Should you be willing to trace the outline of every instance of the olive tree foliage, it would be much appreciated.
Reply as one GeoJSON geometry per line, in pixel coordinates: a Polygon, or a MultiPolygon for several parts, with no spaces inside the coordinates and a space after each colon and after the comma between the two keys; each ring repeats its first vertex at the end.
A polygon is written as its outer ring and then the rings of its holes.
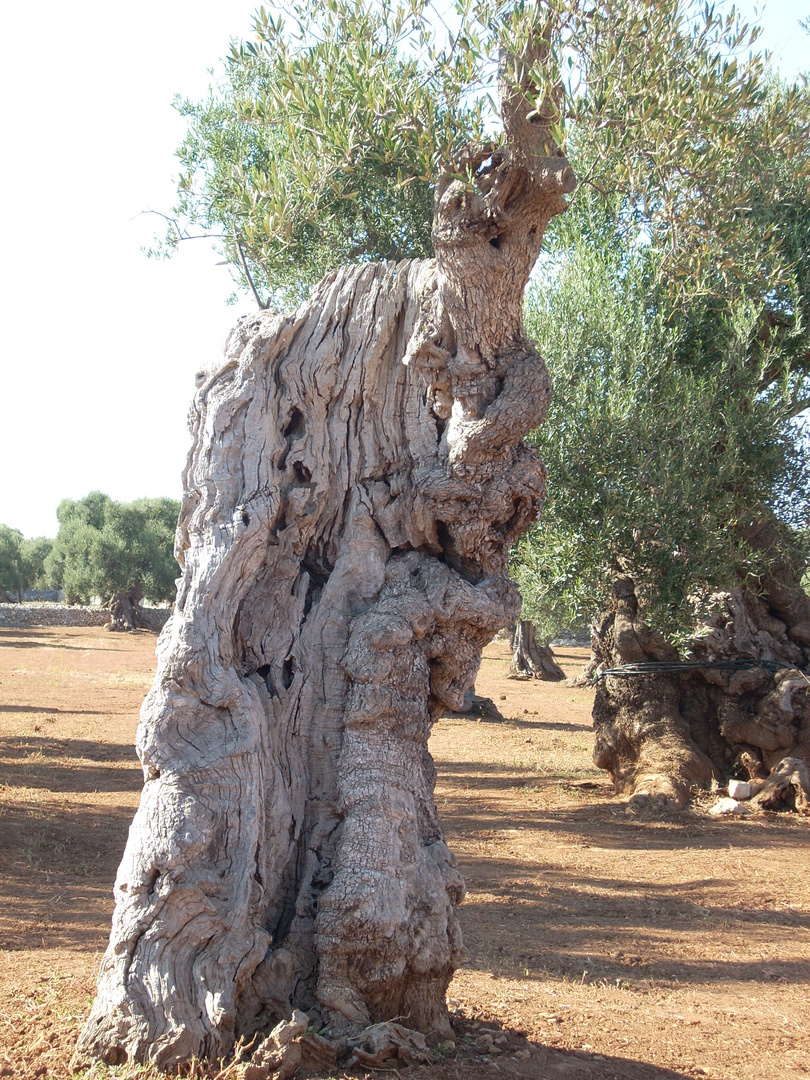
{"type": "Polygon", "coordinates": [[[798,139],[796,91],[787,89],[779,100],[767,98],[765,59],[751,50],[760,31],[741,22],[732,8],[674,0],[621,0],[609,3],[556,0],[537,5],[458,0],[446,19],[429,0],[384,0],[379,4],[327,0],[316,7],[293,3],[282,15],[259,9],[251,40],[233,43],[220,80],[203,102],[178,100],[175,105],[188,122],[188,134],[178,151],[182,169],[163,251],[192,236],[213,235],[243,287],[252,287],[261,303],[295,304],[325,272],[351,260],[404,258],[429,254],[434,184],[440,173],[455,170],[476,182],[468,148],[502,141],[494,90],[502,44],[516,57],[540,24],[550,44],[541,64],[512,63],[515,83],[533,87],[540,119],[553,119],[555,140],[582,153],[584,186],[622,194],[667,254],[660,267],[675,292],[711,263],[721,286],[738,285],[738,269],[755,240],[762,255],[757,272],[770,289],[786,283],[781,237],[775,221],[763,233],[745,212],[755,198],[767,197],[772,177],[762,160],[787,157],[798,139]],[[739,126],[756,115],[762,141],[744,140],[745,152],[740,158],[739,126]],[[736,218],[717,207],[737,207],[736,218]]]}
{"type": "Polygon", "coordinates": [[[22,553],[23,535],[20,531],[5,525],[0,525],[0,594],[3,598],[18,597],[23,587],[24,576],[22,562],[22,553]]]}
{"type": "MultiPolygon", "coordinates": [[[[664,623],[684,623],[687,594],[723,580],[732,541],[718,542],[744,505],[775,505],[794,482],[798,431],[788,423],[810,404],[807,325],[810,306],[808,96],[806,84],[781,85],[756,47],[759,30],[743,23],[732,7],[679,0],[495,4],[461,0],[445,24],[430,3],[345,4],[331,0],[314,9],[298,4],[284,16],[258,11],[252,40],[233,44],[220,82],[203,103],[177,103],[190,125],[180,157],[179,199],[166,238],[170,246],[200,229],[214,233],[244,287],[251,286],[262,304],[296,302],[322,274],[348,260],[429,255],[431,209],[436,176],[455,171],[477,184],[470,145],[499,145],[494,82],[500,45],[509,39],[515,56],[540,18],[549,32],[542,66],[515,67],[513,78],[536,86],[538,109],[574,163],[581,183],[571,212],[555,226],[556,240],[534,296],[536,333],[551,359],[556,386],[554,417],[542,437],[552,474],[541,556],[529,536],[514,564],[527,596],[527,613],[557,626],[588,618],[605,596],[606,569],[625,561],[631,548],[644,599],[651,596],[664,623]],[[634,404],[622,424],[594,413],[595,401],[614,401],[621,385],[634,404]],[[569,453],[565,434],[590,430],[591,454],[612,445],[602,463],[569,453]],[[618,517],[588,499],[601,470],[618,517]],[[698,518],[686,512],[691,497],[705,496],[717,479],[719,494],[698,518]],[[650,510],[659,524],[650,531],[633,520],[638,511],[650,510]],[[592,312],[612,311],[610,340],[592,312]],[[591,382],[612,386],[604,400],[586,390],[591,382]],[[555,467],[562,449],[581,471],[555,467]],[[720,434],[733,414],[737,440],[720,434]],[[707,470],[691,468],[703,455],[714,463],[707,470]],[[568,511],[555,518],[564,489],[568,511]],[[732,485],[719,473],[735,469],[732,485]]],[[[802,502],[791,502],[794,525],[802,502]]]]}
{"type": "Polygon", "coordinates": [[[784,86],[769,71],[766,57],[738,55],[756,37],[706,8],[704,19],[682,19],[682,4],[638,5],[624,32],[609,38],[601,66],[589,68],[589,93],[602,112],[598,119],[584,106],[568,147],[582,184],[573,207],[552,229],[548,253],[529,299],[528,324],[549,364],[556,390],[548,424],[535,438],[549,467],[549,495],[542,525],[522,539],[512,561],[525,598],[525,613],[546,637],[564,626],[584,626],[606,603],[617,572],[633,575],[651,623],[670,633],[687,632],[714,590],[747,583],[755,587],[774,563],[806,564],[807,490],[806,435],[799,417],[810,405],[810,94],[805,80],[784,86]]]}
{"type": "Polygon", "coordinates": [[[296,3],[276,18],[262,7],[254,19],[254,39],[232,45],[223,77],[204,102],[179,101],[175,104],[190,126],[178,153],[183,168],[178,187],[179,199],[165,240],[171,248],[198,226],[215,233],[244,285],[250,284],[263,304],[295,304],[328,271],[349,261],[419,257],[430,254],[434,180],[442,163],[452,162],[482,128],[485,100],[468,102],[464,92],[476,78],[476,56],[458,40],[443,50],[432,43],[428,4],[422,2],[369,4],[328,0],[316,7],[296,3]]]}
{"type": "Polygon", "coordinates": [[[662,253],[646,243],[633,245],[617,231],[620,224],[595,197],[575,208],[557,235],[558,259],[547,263],[528,300],[528,325],[549,365],[555,389],[547,425],[533,436],[548,468],[548,494],[541,523],[522,538],[513,554],[512,567],[524,597],[524,615],[536,621],[539,635],[547,638],[563,627],[583,628],[607,603],[612,582],[619,572],[633,576],[649,622],[670,634],[687,633],[716,590],[732,588],[761,570],[763,553],[750,544],[737,526],[768,511],[783,524],[782,542],[800,550],[808,518],[808,462],[805,443],[793,416],[803,377],[793,369],[782,346],[762,341],[762,305],[747,297],[718,306],[708,292],[700,298],[688,297],[687,311],[675,310],[661,280],[662,253]]]}
{"type": "Polygon", "coordinates": [[[105,600],[113,594],[128,594],[135,590],[154,603],[173,599],[178,570],[173,555],[174,534],[179,510],[179,502],[166,498],[142,498],[130,503],[117,502],[101,492],[92,492],[80,500],[63,500],[56,511],[60,529],[46,563],[51,582],[63,589],[67,602],[90,602],[95,599],[105,600]]]}
{"type": "MultiPolygon", "coordinates": [[[[431,209],[437,175],[456,172],[475,188],[488,163],[468,158],[472,144],[498,148],[497,104],[492,93],[501,46],[508,41],[513,58],[541,20],[549,45],[541,66],[513,63],[512,79],[535,88],[538,112],[575,164],[580,183],[572,211],[556,225],[556,239],[532,300],[534,330],[550,358],[557,388],[552,420],[542,437],[552,482],[545,529],[523,541],[515,563],[531,615],[555,627],[586,619],[604,599],[610,568],[632,560],[644,599],[651,598],[664,624],[684,623],[686,597],[722,582],[730,553],[728,527],[745,505],[774,506],[795,484],[797,438],[789,421],[810,403],[808,344],[808,95],[805,85],[780,85],[755,45],[760,31],[740,20],[733,7],[677,0],[495,4],[460,0],[446,21],[424,0],[377,5],[329,0],[315,9],[297,4],[281,15],[259,10],[251,40],[232,44],[222,79],[204,102],[177,102],[190,127],[178,154],[183,165],[167,246],[201,232],[215,235],[243,287],[252,287],[260,303],[293,304],[326,272],[348,260],[392,259],[429,254],[431,209]],[[712,490],[709,508],[693,516],[688,503],[712,490]]],[[[800,516],[801,502],[792,501],[792,521],[800,516]]]]}
{"type": "Polygon", "coordinates": [[[6,525],[0,524],[0,596],[21,599],[22,593],[29,589],[47,587],[47,580],[44,568],[45,560],[50,551],[53,541],[44,537],[26,539],[21,532],[6,525]]]}

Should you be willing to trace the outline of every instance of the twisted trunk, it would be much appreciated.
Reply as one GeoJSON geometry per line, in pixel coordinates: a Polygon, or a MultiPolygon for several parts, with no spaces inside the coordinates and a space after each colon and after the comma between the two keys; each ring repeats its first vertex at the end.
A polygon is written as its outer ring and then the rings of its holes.
{"type": "Polygon", "coordinates": [[[107,629],[114,632],[127,632],[142,628],[144,624],[141,615],[140,602],[143,595],[141,586],[137,584],[126,593],[120,592],[114,593],[108,602],[107,607],[110,612],[110,622],[107,629]]]}
{"type": "MultiPolygon", "coordinates": [[[[434,769],[426,744],[433,721],[444,708],[459,709],[474,681],[483,644],[520,614],[520,597],[507,576],[507,549],[539,514],[544,492],[544,466],[522,437],[542,421],[551,394],[547,369],[522,331],[521,298],[549,218],[563,209],[574,179],[564,157],[544,157],[548,128],[519,122],[531,106],[508,98],[504,112],[510,143],[479,171],[478,191],[447,176],[438,185],[432,261],[347,267],[327,277],[293,316],[262,313],[241,321],[229,339],[224,366],[202,383],[196,396],[177,547],[182,573],[174,612],[158,642],[158,674],[143,707],[137,741],[146,783],[115,885],[116,908],[95,1002],[75,1059],[146,1060],[164,1068],[193,1057],[226,1055],[237,1037],[265,1031],[298,1009],[335,1045],[354,1046],[356,1062],[387,1054],[378,1028],[359,1046],[364,1028],[395,1017],[435,1040],[450,1034],[444,994],[462,953],[455,911],[465,887],[443,837],[433,801],[434,769]]],[[[401,1029],[389,1041],[404,1061],[401,1029]]],[[[292,1039],[286,1027],[267,1051],[292,1039]]]]}
{"type": "Polygon", "coordinates": [[[565,679],[565,674],[555,660],[550,646],[542,646],[537,643],[534,624],[527,620],[518,620],[513,629],[510,645],[513,651],[513,656],[510,666],[510,677],[514,678],[529,679],[534,678],[546,681],[561,681],[565,679]]]}

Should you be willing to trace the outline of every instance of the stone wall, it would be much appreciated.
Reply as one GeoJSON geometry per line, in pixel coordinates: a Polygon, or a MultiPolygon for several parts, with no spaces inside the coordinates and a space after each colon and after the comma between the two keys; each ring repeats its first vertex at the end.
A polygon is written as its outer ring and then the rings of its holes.
{"type": "MultiPolygon", "coordinates": [[[[109,611],[104,607],[67,606],[60,604],[39,603],[37,604],[0,604],[0,627],[22,628],[40,626],[58,626],[85,627],[106,626],[109,622],[109,611]]],[[[170,615],[170,608],[142,608],[142,615],[147,628],[158,633],[170,615]]]]}
{"type": "Polygon", "coordinates": [[[167,621],[171,613],[171,608],[153,608],[145,607],[140,610],[141,617],[147,628],[158,634],[167,621]]]}

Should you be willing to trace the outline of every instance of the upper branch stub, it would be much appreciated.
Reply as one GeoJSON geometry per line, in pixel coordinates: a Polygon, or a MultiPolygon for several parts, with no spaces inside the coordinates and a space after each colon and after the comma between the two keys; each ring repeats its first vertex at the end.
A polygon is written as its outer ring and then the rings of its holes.
{"type": "MultiPolygon", "coordinates": [[[[562,109],[562,88],[557,84],[541,87],[538,80],[544,72],[552,76],[550,39],[553,28],[550,15],[540,23],[519,56],[503,47],[499,61],[498,83],[504,134],[502,144],[469,147],[459,160],[449,163],[437,185],[433,240],[437,249],[450,246],[463,247],[482,242],[491,242],[507,230],[530,229],[538,244],[549,219],[567,208],[565,195],[573,192],[577,180],[562,148],[555,141],[554,128],[562,109]]],[[[538,3],[538,23],[542,16],[538,3]]]]}

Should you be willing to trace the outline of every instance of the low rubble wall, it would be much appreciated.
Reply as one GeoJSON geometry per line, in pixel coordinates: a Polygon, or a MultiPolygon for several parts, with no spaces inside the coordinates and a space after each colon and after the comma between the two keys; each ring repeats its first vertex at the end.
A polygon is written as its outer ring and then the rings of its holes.
{"type": "MultiPolygon", "coordinates": [[[[69,606],[61,604],[36,603],[38,604],[0,604],[0,627],[22,628],[40,626],[94,627],[108,625],[110,618],[109,611],[104,607],[69,606]]],[[[157,633],[162,629],[170,614],[170,608],[143,608],[140,613],[147,628],[157,633]]]]}

